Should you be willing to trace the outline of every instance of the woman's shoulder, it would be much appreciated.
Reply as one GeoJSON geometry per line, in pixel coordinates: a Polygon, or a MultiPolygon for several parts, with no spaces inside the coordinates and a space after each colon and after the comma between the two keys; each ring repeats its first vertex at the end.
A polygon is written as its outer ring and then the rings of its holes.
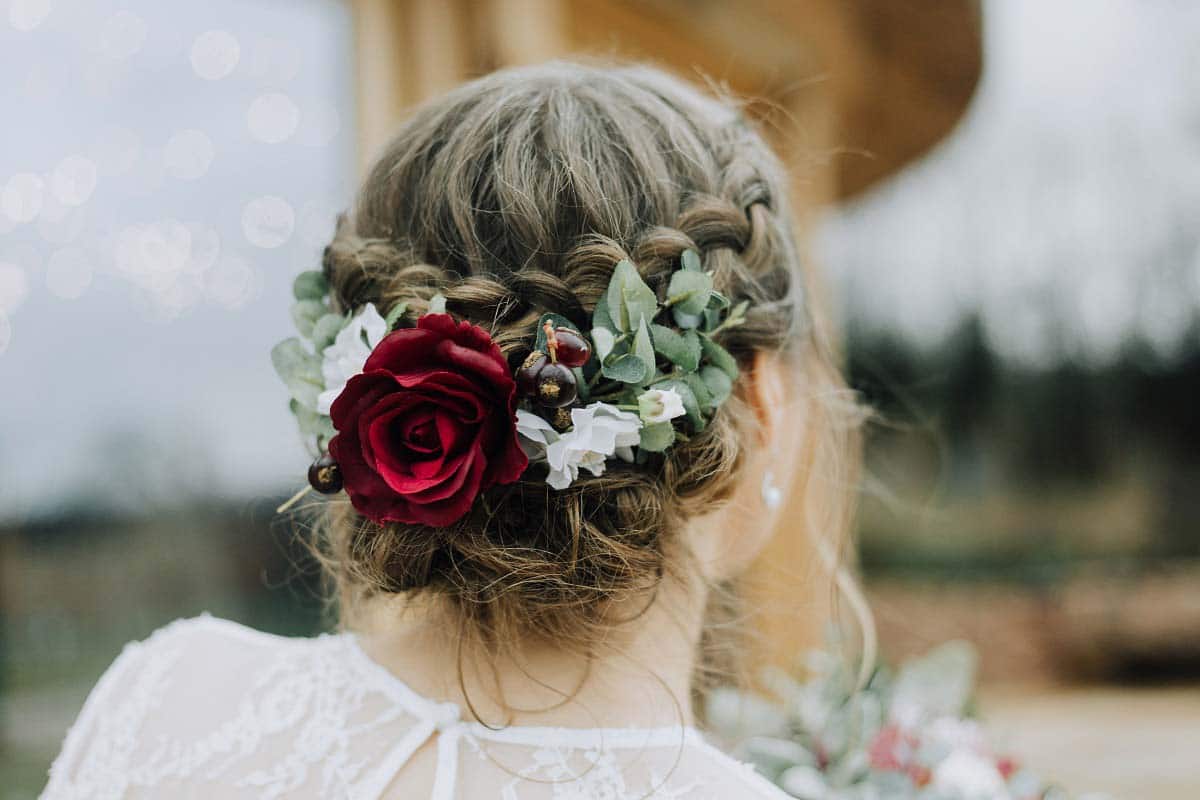
{"type": "Polygon", "coordinates": [[[284,636],[265,632],[232,620],[215,616],[206,612],[197,616],[177,619],[155,630],[144,639],[127,644],[125,649],[148,655],[198,648],[207,648],[209,655],[228,655],[239,653],[256,655],[310,647],[328,637],[322,636],[306,638],[284,636]]]}
{"type": "Polygon", "coordinates": [[[345,657],[352,644],[346,635],[325,635],[309,638],[276,636],[206,614],[169,623],[143,640],[127,644],[90,693],[53,766],[45,797],[86,797],[111,792],[115,785],[158,789],[171,781],[186,781],[198,771],[220,767],[232,774],[258,769],[248,758],[298,731],[325,726],[318,733],[337,734],[336,725],[347,720],[327,720],[313,709],[337,705],[367,716],[366,705],[382,706],[354,675],[354,659],[345,657]]]}

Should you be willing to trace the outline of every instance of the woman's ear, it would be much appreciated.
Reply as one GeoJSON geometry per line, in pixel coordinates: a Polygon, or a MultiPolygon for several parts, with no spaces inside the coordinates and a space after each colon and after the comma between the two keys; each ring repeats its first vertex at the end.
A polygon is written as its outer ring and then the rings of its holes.
{"type": "Polygon", "coordinates": [[[788,407],[787,378],[788,368],[777,354],[759,351],[756,355],[748,382],[746,399],[755,414],[758,425],[759,445],[765,445],[775,440],[782,428],[788,407]]]}
{"type": "Polygon", "coordinates": [[[757,424],[749,432],[741,468],[741,478],[729,501],[699,527],[692,538],[693,545],[697,547],[707,578],[721,580],[736,576],[755,560],[773,535],[779,510],[776,503],[767,502],[768,488],[776,493],[788,491],[805,420],[796,413],[795,399],[791,390],[791,366],[780,355],[758,352],[748,374],[743,375],[745,386],[743,397],[757,424]]]}

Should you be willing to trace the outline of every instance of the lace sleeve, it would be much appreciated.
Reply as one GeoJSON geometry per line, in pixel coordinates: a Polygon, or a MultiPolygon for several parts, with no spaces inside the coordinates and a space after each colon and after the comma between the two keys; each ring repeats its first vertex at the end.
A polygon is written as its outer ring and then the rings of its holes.
{"type": "Polygon", "coordinates": [[[50,768],[49,781],[42,795],[42,800],[58,800],[62,798],[79,796],[79,788],[75,781],[87,753],[95,747],[100,737],[101,720],[110,714],[121,697],[136,683],[146,645],[140,641],[126,644],[119,655],[104,673],[89,694],[77,718],[67,733],[62,749],[50,768]]]}

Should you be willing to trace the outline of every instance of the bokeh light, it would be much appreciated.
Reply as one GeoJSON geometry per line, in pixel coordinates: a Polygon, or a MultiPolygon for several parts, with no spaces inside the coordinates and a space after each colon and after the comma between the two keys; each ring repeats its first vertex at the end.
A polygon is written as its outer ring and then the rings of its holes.
{"type": "Polygon", "coordinates": [[[0,195],[0,211],[11,220],[18,223],[24,223],[33,220],[41,210],[44,198],[45,182],[41,176],[30,172],[23,172],[12,176],[5,185],[0,195]]]}
{"type": "Polygon", "coordinates": [[[183,180],[195,180],[206,174],[215,156],[214,142],[201,130],[192,129],[176,132],[168,141],[163,154],[165,169],[171,176],[183,180]]]}
{"type": "Polygon", "coordinates": [[[300,111],[294,101],[286,94],[276,92],[261,95],[254,99],[248,108],[246,118],[247,126],[252,136],[259,141],[270,144],[278,144],[290,138],[296,131],[300,118],[300,111]]]}
{"type": "Polygon", "coordinates": [[[227,31],[219,30],[211,30],[201,34],[194,40],[190,53],[190,61],[196,74],[206,80],[219,80],[231,74],[238,64],[241,54],[240,45],[236,37],[227,31]]]}
{"type": "Polygon", "coordinates": [[[285,200],[276,196],[263,196],[250,201],[245,206],[242,216],[242,226],[246,239],[255,246],[267,249],[277,248],[285,243],[292,235],[295,224],[295,214],[291,205],[285,200]]]}

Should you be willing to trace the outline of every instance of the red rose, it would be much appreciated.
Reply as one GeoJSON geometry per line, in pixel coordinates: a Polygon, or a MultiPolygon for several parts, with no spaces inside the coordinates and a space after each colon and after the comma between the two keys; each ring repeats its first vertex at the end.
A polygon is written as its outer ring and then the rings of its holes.
{"type": "Polygon", "coordinates": [[[425,314],[414,328],[401,329],[387,335],[372,351],[362,373],[353,377],[332,405],[330,415],[337,433],[328,448],[340,466],[345,488],[355,509],[376,522],[397,522],[447,526],[465,515],[482,489],[516,481],[529,462],[519,445],[515,425],[516,392],[514,380],[498,347],[483,329],[465,322],[456,323],[448,314],[425,314]]]}

